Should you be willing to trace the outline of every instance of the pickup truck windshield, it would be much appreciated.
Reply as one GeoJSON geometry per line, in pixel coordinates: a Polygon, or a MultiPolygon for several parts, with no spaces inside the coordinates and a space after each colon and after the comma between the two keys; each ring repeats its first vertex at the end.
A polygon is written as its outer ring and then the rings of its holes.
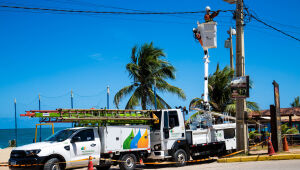
{"type": "Polygon", "coordinates": [[[69,138],[76,130],[65,129],[67,130],[63,130],[59,131],[56,133],[45,139],[45,141],[60,142],[65,140],[69,138]]]}

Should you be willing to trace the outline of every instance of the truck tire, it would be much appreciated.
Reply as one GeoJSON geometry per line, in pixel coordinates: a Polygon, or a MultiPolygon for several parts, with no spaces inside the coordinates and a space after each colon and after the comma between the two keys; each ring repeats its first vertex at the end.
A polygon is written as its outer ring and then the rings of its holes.
{"type": "Polygon", "coordinates": [[[104,166],[97,166],[96,169],[99,170],[109,170],[111,166],[112,165],[106,165],[104,166]]]}
{"type": "Polygon", "coordinates": [[[119,165],[121,170],[131,170],[135,169],[137,160],[136,156],[133,154],[126,154],[122,156],[121,161],[122,161],[119,165]]]}
{"type": "Polygon", "coordinates": [[[58,163],[59,161],[60,163],[59,159],[55,158],[52,158],[50,159],[46,162],[44,166],[44,170],[61,170],[62,169],[58,163]]]}
{"type": "Polygon", "coordinates": [[[185,165],[187,160],[187,156],[186,152],[182,149],[180,149],[176,151],[173,156],[175,162],[177,162],[175,165],[178,167],[183,166],[185,165]]]}

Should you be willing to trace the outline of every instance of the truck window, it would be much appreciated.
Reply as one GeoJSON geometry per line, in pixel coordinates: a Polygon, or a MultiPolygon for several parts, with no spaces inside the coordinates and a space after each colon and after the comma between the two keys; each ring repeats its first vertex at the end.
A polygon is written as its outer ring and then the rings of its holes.
{"type": "Polygon", "coordinates": [[[168,113],[167,111],[164,111],[164,128],[169,128],[169,124],[168,113]]]}
{"type": "Polygon", "coordinates": [[[230,139],[235,137],[235,129],[231,128],[229,129],[224,129],[224,138],[226,139],[230,139]]]}
{"type": "Polygon", "coordinates": [[[161,119],[162,111],[157,111],[159,112],[154,112],[154,113],[158,118],[159,119],[159,123],[155,124],[153,124],[152,129],[152,130],[156,131],[154,130],[160,130],[161,124],[161,119]]]}
{"type": "Polygon", "coordinates": [[[94,133],[93,129],[85,129],[87,130],[83,130],[77,133],[74,137],[80,137],[81,141],[80,139],[81,142],[88,141],[94,141],[94,133]]]}
{"type": "Polygon", "coordinates": [[[169,119],[170,125],[173,125],[175,127],[179,126],[178,114],[177,111],[169,111],[169,119]]]}
{"type": "Polygon", "coordinates": [[[55,142],[61,142],[67,139],[75,132],[77,131],[75,130],[65,129],[67,130],[62,130],[57,132],[44,140],[44,141],[55,142]]]}

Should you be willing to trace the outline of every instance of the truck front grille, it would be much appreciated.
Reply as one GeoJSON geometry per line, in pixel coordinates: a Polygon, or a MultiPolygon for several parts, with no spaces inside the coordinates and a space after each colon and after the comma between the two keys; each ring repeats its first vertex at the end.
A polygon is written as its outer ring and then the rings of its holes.
{"type": "Polygon", "coordinates": [[[26,155],[25,151],[19,150],[13,150],[11,153],[10,157],[13,158],[22,158],[26,157],[26,155]]]}

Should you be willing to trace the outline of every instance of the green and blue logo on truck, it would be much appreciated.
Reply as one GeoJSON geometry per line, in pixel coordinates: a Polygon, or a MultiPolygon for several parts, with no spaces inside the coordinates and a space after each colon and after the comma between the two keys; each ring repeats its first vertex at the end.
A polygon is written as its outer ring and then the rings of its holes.
{"type": "Polygon", "coordinates": [[[135,137],[134,134],[133,130],[132,130],[128,137],[127,137],[123,143],[123,149],[130,149],[143,148],[147,148],[148,146],[149,141],[148,136],[148,134],[147,129],[143,135],[144,136],[141,136],[141,132],[140,129],[136,135],[135,137]]]}

